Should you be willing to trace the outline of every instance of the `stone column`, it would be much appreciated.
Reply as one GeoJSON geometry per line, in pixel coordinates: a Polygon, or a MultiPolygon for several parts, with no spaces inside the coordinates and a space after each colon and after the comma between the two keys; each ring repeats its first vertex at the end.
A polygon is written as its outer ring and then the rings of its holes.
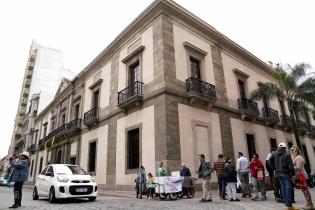
{"type": "MultiPolygon", "coordinates": [[[[216,45],[211,45],[211,49],[213,66],[214,75],[215,79],[215,83],[218,100],[218,104],[223,104],[227,106],[229,106],[228,101],[226,90],[225,78],[221,54],[221,50],[220,46],[216,45]]],[[[221,136],[223,155],[226,157],[234,157],[234,150],[232,134],[230,118],[230,113],[222,109],[218,109],[220,126],[221,136]]]]}

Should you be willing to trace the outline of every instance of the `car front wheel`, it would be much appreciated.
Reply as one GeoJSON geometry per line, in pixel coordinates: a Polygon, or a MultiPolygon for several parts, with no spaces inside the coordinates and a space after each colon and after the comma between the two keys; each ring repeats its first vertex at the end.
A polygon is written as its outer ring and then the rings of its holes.
{"type": "Polygon", "coordinates": [[[88,200],[92,202],[96,200],[96,197],[89,197],[88,200]]]}
{"type": "Polygon", "coordinates": [[[38,200],[39,198],[37,190],[37,187],[34,187],[33,191],[33,195],[32,196],[33,200],[38,200]]]}
{"type": "Polygon", "coordinates": [[[50,203],[54,203],[56,200],[55,195],[55,191],[54,187],[52,187],[50,188],[49,197],[49,201],[50,203]]]}

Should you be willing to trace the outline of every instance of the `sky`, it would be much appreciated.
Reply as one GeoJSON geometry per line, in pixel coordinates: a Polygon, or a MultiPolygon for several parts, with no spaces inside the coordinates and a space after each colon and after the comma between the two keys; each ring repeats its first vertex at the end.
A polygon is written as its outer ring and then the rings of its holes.
{"type": "MultiPolygon", "coordinates": [[[[64,66],[76,73],[80,72],[87,65],[135,18],[150,4],[152,0],[70,0],[0,0],[0,69],[2,79],[0,83],[0,94],[2,99],[0,105],[0,158],[7,154],[13,129],[22,83],[30,46],[34,38],[41,45],[62,50],[64,57],[64,66]]],[[[270,61],[274,63],[288,63],[293,65],[299,62],[306,62],[315,67],[315,11],[315,0],[302,0],[298,1],[292,0],[240,0],[236,1],[230,0],[174,0],[179,4],[214,27],[218,30],[265,62],[270,61]]]]}

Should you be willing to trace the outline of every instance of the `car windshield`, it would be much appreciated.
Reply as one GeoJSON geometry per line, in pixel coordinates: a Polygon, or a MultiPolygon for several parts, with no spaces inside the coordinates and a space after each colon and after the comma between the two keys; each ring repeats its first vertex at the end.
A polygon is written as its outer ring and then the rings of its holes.
{"type": "Polygon", "coordinates": [[[56,165],[55,168],[57,174],[60,175],[89,175],[84,169],[79,166],[71,165],[56,165]]]}

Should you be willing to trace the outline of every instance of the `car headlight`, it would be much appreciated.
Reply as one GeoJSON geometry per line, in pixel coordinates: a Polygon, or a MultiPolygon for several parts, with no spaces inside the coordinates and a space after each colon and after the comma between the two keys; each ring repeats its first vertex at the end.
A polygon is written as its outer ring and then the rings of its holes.
{"type": "Polygon", "coordinates": [[[57,176],[57,180],[60,182],[68,182],[69,180],[67,177],[63,176],[57,176]]]}
{"type": "Polygon", "coordinates": [[[96,182],[94,178],[92,178],[89,180],[93,183],[95,183],[96,182]]]}

